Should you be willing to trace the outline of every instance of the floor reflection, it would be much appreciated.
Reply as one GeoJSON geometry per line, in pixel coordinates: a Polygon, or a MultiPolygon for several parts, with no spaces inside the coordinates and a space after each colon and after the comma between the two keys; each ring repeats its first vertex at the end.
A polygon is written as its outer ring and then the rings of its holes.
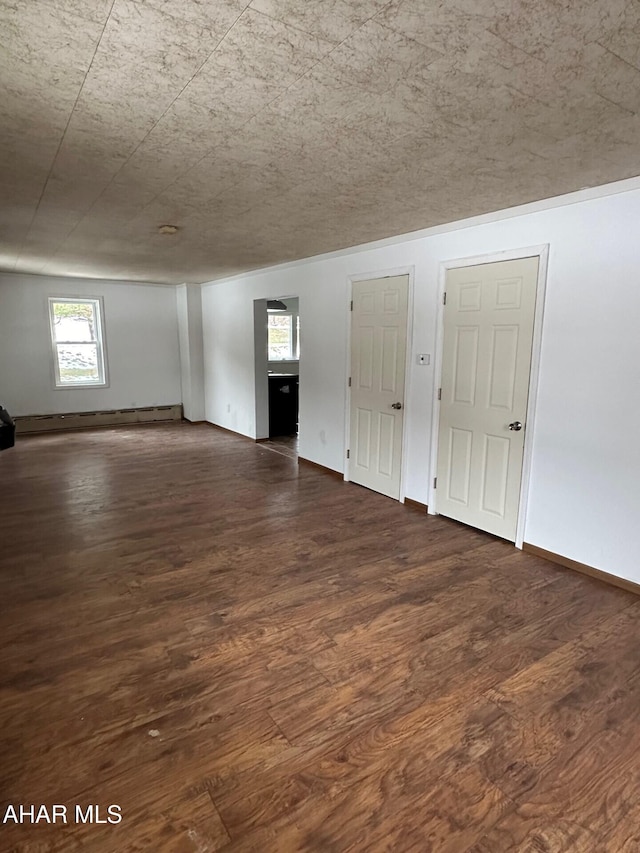
{"type": "Polygon", "coordinates": [[[291,436],[274,437],[260,442],[260,446],[264,448],[280,454],[292,459],[297,460],[298,456],[298,434],[291,436]]]}

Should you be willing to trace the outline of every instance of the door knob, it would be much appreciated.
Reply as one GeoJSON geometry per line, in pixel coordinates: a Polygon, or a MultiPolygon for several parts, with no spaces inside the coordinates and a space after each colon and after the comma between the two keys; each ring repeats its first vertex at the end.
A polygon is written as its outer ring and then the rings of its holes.
{"type": "Polygon", "coordinates": [[[514,431],[519,431],[521,430],[523,425],[520,421],[514,421],[508,425],[508,429],[514,431]]]}
{"type": "Polygon", "coordinates": [[[403,409],[402,408],[402,403],[398,402],[391,404],[391,408],[397,410],[403,409]]]}

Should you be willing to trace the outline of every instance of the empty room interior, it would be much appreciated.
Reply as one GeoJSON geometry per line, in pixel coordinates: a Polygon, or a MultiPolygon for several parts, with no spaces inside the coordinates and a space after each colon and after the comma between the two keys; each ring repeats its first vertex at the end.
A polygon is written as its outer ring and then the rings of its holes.
{"type": "Polygon", "coordinates": [[[0,852],[207,853],[217,850],[340,853],[637,853],[640,849],[640,485],[640,59],[639,0],[173,0],[0,0],[0,807],[0,852]]]}

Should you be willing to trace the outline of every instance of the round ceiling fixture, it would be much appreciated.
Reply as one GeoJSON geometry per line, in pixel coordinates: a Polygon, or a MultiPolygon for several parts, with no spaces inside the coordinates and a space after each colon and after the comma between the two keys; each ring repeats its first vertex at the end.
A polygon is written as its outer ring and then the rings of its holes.
{"type": "Polygon", "coordinates": [[[161,225],[158,229],[159,233],[167,235],[171,235],[176,234],[178,230],[178,226],[167,224],[161,225]]]}

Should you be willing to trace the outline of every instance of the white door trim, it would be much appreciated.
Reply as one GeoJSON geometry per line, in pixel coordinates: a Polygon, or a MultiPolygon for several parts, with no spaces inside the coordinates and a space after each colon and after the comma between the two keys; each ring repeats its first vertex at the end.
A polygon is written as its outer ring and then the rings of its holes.
{"type": "Polygon", "coordinates": [[[437,470],[440,406],[437,389],[441,388],[444,334],[444,309],[443,300],[446,284],[446,276],[449,269],[520,259],[535,256],[539,258],[532,350],[523,458],[523,462],[515,545],[522,550],[528,501],[536,407],[537,401],[543,320],[549,252],[549,243],[535,246],[440,262],[438,281],[438,307],[436,321],[436,333],[433,398],[428,509],[429,514],[437,514],[437,491],[432,482],[437,470]]]}
{"type": "Polygon", "coordinates": [[[407,331],[406,342],[404,407],[405,411],[403,421],[402,450],[399,502],[405,503],[405,487],[407,471],[407,459],[408,419],[406,415],[406,401],[410,399],[412,374],[411,365],[411,355],[413,348],[414,286],[415,274],[415,266],[408,266],[376,271],[367,273],[350,275],[347,279],[346,320],[347,327],[346,331],[347,351],[345,379],[345,418],[344,441],[344,481],[349,482],[350,478],[349,470],[350,460],[347,456],[350,439],[351,390],[349,386],[349,378],[351,374],[351,304],[353,297],[353,286],[354,282],[408,275],[407,331]]]}

